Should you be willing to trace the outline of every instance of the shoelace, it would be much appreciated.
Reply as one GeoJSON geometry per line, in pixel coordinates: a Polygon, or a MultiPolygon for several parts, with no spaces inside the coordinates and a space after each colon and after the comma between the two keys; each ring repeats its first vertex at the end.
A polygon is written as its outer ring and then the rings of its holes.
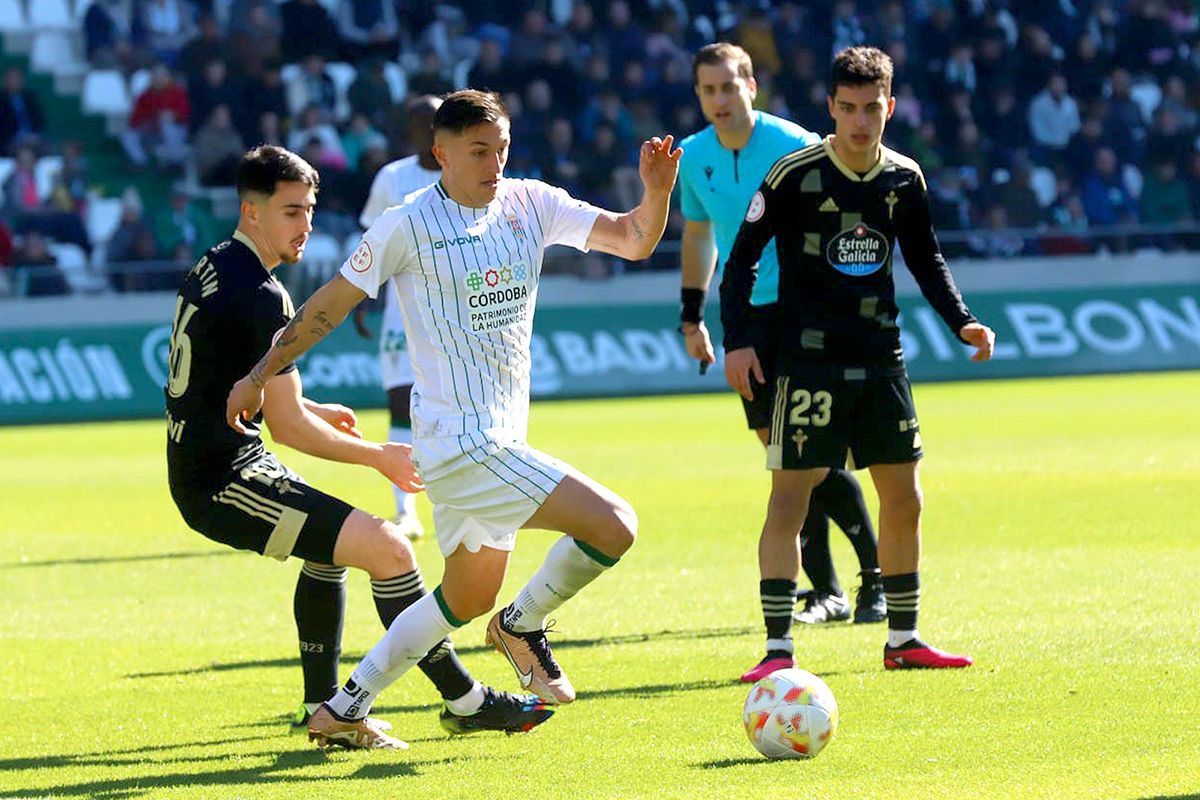
{"type": "Polygon", "coordinates": [[[544,630],[516,634],[523,638],[528,645],[542,667],[551,679],[557,679],[563,674],[550,649],[546,634],[553,630],[554,621],[550,620],[544,630]]]}

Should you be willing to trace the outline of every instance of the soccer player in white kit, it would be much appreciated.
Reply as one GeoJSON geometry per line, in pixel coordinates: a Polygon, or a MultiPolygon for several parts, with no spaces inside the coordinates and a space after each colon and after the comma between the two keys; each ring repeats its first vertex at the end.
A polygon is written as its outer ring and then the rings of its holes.
{"type": "MultiPolygon", "coordinates": [[[[368,198],[358,221],[367,230],[387,208],[401,204],[409,194],[433,184],[440,178],[441,170],[431,152],[433,117],[442,100],[433,95],[423,95],[407,103],[407,135],[414,154],[387,164],[379,170],[373,179],[368,198]]],[[[411,360],[407,350],[407,339],[397,299],[395,282],[391,281],[383,293],[384,308],[379,341],[382,386],[387,394],[390,419],[388,441],[411,444],[410,396],[414,381],[411,360]]],[[[395,523],[408,538],[418,538],[424,532],[415,510],[415,496],[392,483],[396,504],[395,523]]],[[[359,308],[355,313],[355,325],[361,335],[371,339],[371,332],[366,327],[359,308]]]]}
{"type": "Polygon", "coordinates": [[[638,518],[628,503],[607,488],[526,443],[532,320],[544,247],[556,243],[637,260],[649,257],[662,235],[682,150],[672,148],[672,136],[642,142],[638,169],[645,189],[639,206],[623,214],[598,209],[540,181],[502,178],[510,143],[510,121],[498,95],[468,89],[448,95],[435,118],[434,153],[443,170],[442,180],[381,215],[337,276],[318,291],[280,334],[270,352],[230,391],[226,419],[235,429],[259,410],[264,383],[332,330],[365,295],[373,295],[395,275],[414,362],[413,457],[434,507],[435,532],[446,561],[443,582],[432,594],[403,611],[337,694],[311,718],[315,726],[363,719],[379,694],[449,632],[493,608],[519,527],[565,532],[513,602],[490,618],[486,640],[509,659],[523,685],[550,703],[571,703],[576,691],[555,660],[544,634],[548,615],[619,560],[635,539],[638,518]]]}

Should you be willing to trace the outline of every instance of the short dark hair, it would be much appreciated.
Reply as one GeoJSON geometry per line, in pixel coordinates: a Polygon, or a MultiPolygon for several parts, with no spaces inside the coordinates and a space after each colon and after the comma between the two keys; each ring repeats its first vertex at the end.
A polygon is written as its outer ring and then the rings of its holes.
{"type": "Polygon", "coordinates": [[[827,89],[829,97],[835,97],[838,85],[855,87],[870,84],[879,84],[890,97],[894,70],[892,59],[883,51],[875,47],[857,46],[844,49],[836,54],[829,70],[827,89]]]}
{"type": "Polygon", "coordinates": [[[270,197],[275,193],[278,181],[300,182],[310,186],[316,191],[319,187],[319,175],[316,169],[297,154],[277,145],[261,145],[246,152],[239,162],[236,179],[236,186],[239,198],[245,198],[247,193],[258,193],[270,197]]]}
{"type": "Polygon", "coordinates": [[[753,67],[750,55],[740,46],[726,42],[716,42],[701,47],[694,56],[692,68],[693,80],[693,85],[698,85],[698,70],[701,65],[716,65],[726,61],[735,61],[738,76],[748,81],[753,78],[753,67]]]}
{"type": "Polygon", "coordinates": [[[434,131],[444,130],[458,134],[475,125],[497,122],[502,119],[509,120],[510,116],[500,96],[495,92],[468,89],[454,92],[446,96],[435,114],[433,125],[434,131]]]}

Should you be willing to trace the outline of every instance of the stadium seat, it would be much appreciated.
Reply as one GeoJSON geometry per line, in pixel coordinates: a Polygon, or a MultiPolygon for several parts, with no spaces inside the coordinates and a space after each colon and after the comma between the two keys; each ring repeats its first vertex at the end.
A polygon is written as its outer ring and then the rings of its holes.
{"type": "Polygon", "coordinates": [[[1144,177],[1142,173],[1136,165],[1129,163],[1122,165],[1121,172],[1122,181],[1127,191],[1131,194],[1134,199],[1140,199],[1144,185],[1144,177]]]}
{"type": "Polygon", "coordinates": [[[30,66],[33,71],[52,74],[66,74],[82,72],[83,66],[75,52],[75,47],[71,36],[64,31],[54,30],[44,30],[35,34],[30,53],[30,66]]]}
{"type": "Polygon", "coordinates": [[[407,95],[408,90],[407,85],[407,77],[405,72],[400,65],[394,62],[388,62],[384,64],[383,72],[384,78],[388,85],[393,103],[402,103],[407,95]]]}
{"type": "Polygon", "coordinates": [[[90,271],[86,254],[82,248],[72,243],[48,243],[48,249],[55,258],[56,264],[64,276],[73,293],[90,293],[98,291],[106,285],[104,279],[90,271]]]}
{"type": "Polygon", "coordinates": [[[23,4],[20,0],[0,0],[0,32],[7,33],[18,33],[28,31],[29,27],[28,21],[23,4]]]}
{"type": "Polygon", "coordinates": [[[38,197],[44,201],[49,197],[56,179],[62,170],[63,160],[61,156],[45,156],[38,159],[34,167],[34,176],[38,197]]]}
{"type": "Polygon", "coordinates": [[[111,198],[99,196],[90,197],[87,205],[85,222],[89,240],[95,245],[103,244],[109,241],[119,225],[122,212],[122,201],[118,198],[111,198]]]}
{"type": "Polygon", "coordinates": [[[120,71],[113,69],[91,70],[85,77],[81,94],[81,107],[84,112],[112,116],[128,116],[132,107],[130,92],[124,77],[120,71]]]}
{"type": "Polygon", "coordinates": [[[468,88],[469,73],[474,64],[474,59],[464,59],[457,62],[454,66],[452,72],[452,82],[456,90],[468,88]]]}
{"type": "Polygon", "coordinates": [[[1152,122],[1154,113],[1161,101],[1162,91],[1159,85],[1152,81],[1140,81],[1133,84],[1130,88],[1130,97],[1138,106],[1144,121],[1148,124],[1152,122]]]}
{"type": "Polygon", "coordinates": [[[75,30],[76,24],[67,0],[36,0],[28,5],[29,23],[34,30],[61,30],[66,31],[75,30]]]}
{"type": "Polygon", "coordinates": [[[15,169],[15,160],[11,158],[0,158],[0,187],[4,186],[15,169]]]}
{"type": "Polygon", "coordinates": [[[353,64],[342,62],[331,62],[326,65],[326,71],[334,83],[336,95],[335,115],[339,121],[344,121],[350,117],[350,107],[348,99],[348,90],[357,77],[357,70],[353,64]]]}

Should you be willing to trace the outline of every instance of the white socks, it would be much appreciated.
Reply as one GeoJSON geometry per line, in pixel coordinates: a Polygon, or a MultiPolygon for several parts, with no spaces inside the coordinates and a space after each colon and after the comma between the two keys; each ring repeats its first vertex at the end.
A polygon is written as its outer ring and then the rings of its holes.
{"type": "Polygon", "coordinates": [[[563,536],[550,549],[543,564],[520,591],[514,601],[505,609],[502,621],[507,628],[515,632],[527,632],[544,629],[547,616],[614,564],[617,561],[568,536],[563,536]]]}
{"type": "MultiPolygon", "coordinates": [[[[393,484],[392,487],[396,502],[397,516],[401,516],[416,513],[416,495],[405,492],[393,484]]],[[[397,443],[412,444],[412,433],[411,428],[399,426],[390,426],[388,436],[388,441],[397,443]]]]}
{"type": "Polygon", "coordinates": [[[911,640],[919,638],[917,629],[907,630],[898,630],[888,629],[888,639],[887,646],[893,648],[898,647],[906,643],[911,640]]]}
{"type": "MultiPolygon", "coordinates": [[[[396,617],[384,635],[358,665],[345,686],[327,703],[337,716],[348,719],[360,719],[366,716],[376,696],[422,659],[434,645],[449,635],[455,628],[442,612],[435,592],[424,596],[396,617]]],[[[466,701],[466,696],[455,701],[466,701]]],[[[476,685],[481,696],[483,690],[476,685]]]]}

